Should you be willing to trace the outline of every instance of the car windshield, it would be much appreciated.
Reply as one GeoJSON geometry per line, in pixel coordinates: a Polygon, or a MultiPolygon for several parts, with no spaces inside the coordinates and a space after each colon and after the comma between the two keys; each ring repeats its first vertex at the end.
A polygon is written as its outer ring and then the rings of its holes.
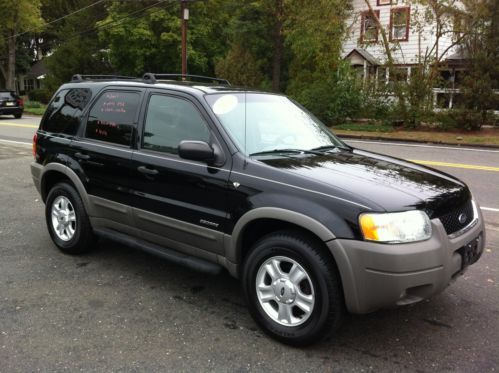
{"type": "Polygon", "coordinates": [[[242,151],[248,155],[258,155],[279,154],[285,152],[296,154],[302,152],[308,154],[315,154],[339,148],[347,148],[344,144],[331,133],[317,118],[285,96],[259,93],[225,93],[207,95],[206,98],[214,113],[242,151]]]}

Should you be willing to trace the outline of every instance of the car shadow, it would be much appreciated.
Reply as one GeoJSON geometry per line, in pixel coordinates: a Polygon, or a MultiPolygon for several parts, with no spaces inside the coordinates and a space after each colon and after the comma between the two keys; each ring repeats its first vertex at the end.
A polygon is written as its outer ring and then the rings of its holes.
{"type": "MultiPolygon", "coordinates": [[[[482,317],[480,308],[478,304],[460,297],[454,290],[449,289],[431,299],[409,306],[377,311],[366,315],[346,315],[344,324],[334,335],[314,345],[299,349],[283,345],[265,336],[251,318],[246,308],[239,282],[224,271],[218,275],[209,275],[176,265],[155,256],[105,240],[100,240],[99,249],[75,259],[77,266],[84,267],[90,263],[123,273],[132,273],[140,278],[150,291],[159,291],[158,296],[168,292],[168,299],[187,303],[191,307],[200,308],[219,318],[223,327],[244,334],[243,338],[251,338],[284,352],[297,351],[309,358],[317,358],[332,363],[337,356],[355,356],[360,359],[367,359],[402,370],[417,370],[415,364],[418,359],[427,359],[426,363],[432,364],[432,357],[436,351],[442,351],[442,345],[454,348],[457,343],[455,335],[463,333],[462,325],[472,323],[473,319],[482,317]]],[[[438,366],[444,370],[452,370],[453,366],[450,355],[439,357],[438,366]]]]}

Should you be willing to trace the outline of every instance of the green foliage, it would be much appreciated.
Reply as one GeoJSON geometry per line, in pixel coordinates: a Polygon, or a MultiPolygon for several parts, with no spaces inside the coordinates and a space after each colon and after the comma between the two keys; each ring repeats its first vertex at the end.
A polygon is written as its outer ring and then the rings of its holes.
{"type": "Polygon", "coordinates": [[[351,6],[351,2],[343,0],[319,0],[315,1],[301,0],[287,1],[288,19],[286,23],[286,42],[292,53],[291,70],[290,74],[292,78],[299,78],[301,73],[308,75],[315,72],[322,73],[327,73],[335,69],[340,57],[345,28],[345,21],[351,6]]]}
{"type": "MultiPolygon", "coordinates": [[[[255,1],[251,0],[244,0],[240,1],[227,1],[225,10],[231,14],[225,32],[230,47],[222,57],[217,59],[215,71],[216,75],[228,78],[232,83],[250,87],[261,88],[268,87],[272,78],[272,60],[274,52],[272,30],[276,21],[276,1],[270,0],[255,1]]],[[[280,61],[285,65],[285,61],[280,61]]]]}
{"type": "Polygon", "coordinates": [[[474,26],[463,38],[464,50],[469,59],[469,65],[464,79],[460,88],[461,92],[456,109],[452,114],[458,127],[469,130],[479,129],[483,125],[491,122],[491,109],[499,109],[499,94],[495,94],[494,90],[499,90],[499,3],[495,0],[485,0],[478,3],[465,1],[466,6],[470,9],[470,22],[474,26]]]}
{"type": "Polygon", "coordinates": [[[301,81],[292,81],[289,87],[289,91],[294,93],[292,96],[324,121],[330,125],[344,122],[348,118],[356,118],[362,106],[362,83],[352,71],[349,65],[345,62],[340,62],[336,70],[331,70],[327,73],[323,75],[317,73],[313,74],[301,81]]]}
{"type": "MultiPolygon", "coordinates": [[[[45,41],[42,48],[52,50],[51,54],[43,59],[49,72],[45,80],[45,84],[51,92],[55,91],[61,84],[70,80],[71,76],[77,73],[82,74],[103,74],[113,72],[112,67],[109,63],[106,43],[101,43],[96,34],[95,27],[97,23],[105,17],[105,9],[103,3],[91,7],[75,15],[49,25],[47,27],[42,35],[45,41]]],[[[45,0],[42,9],[42,15],[49,22],[88,5],[96,1],[88,0],[74,0],[70,2],[59,0],[45,0]]]]}
{"type": "MultiPolygon", "coordinates": [[[[113,67],[122,74],[133,75],[140,75],[147,71],[154,72],[179,72],[181,67],[181,43],[179,11],[179,3],[170,3],[149,9],[123,21],[128,14],[140,11],[145,7],[143,3],[137,2],[115,2],[107,10],[109,15],[104,19],[96,24],[102,28],[99,34],[100,40],[108,45],[110,62],[113,67]],[[114,26],[105,27],[110,24],[114,26]]],[[[206,3],[199,2],[190,4],[190,14],[188,44],[188,72],[194,74],[213,74],[216,59],[224,55],[226,51],[223,26],[227,21],[228,14],[220,11],[225,2],[218,0],[214,0],[206,3]]]]}
{"type": "Polygon", "coordinates": [[[29,65],[28,59],[29,49],[25,43],[30,41],[26,37],[26,33],[43,25],[43,21],[40,15],[40,0],[0,0],[0,80],[4,82],[6,87],[10,89],[15,89],[14,84],[14,79],[16,72],[16,67],[19,68],[19,72],[26,70],[29,65]],[[16,62],[16,52],[20,52],[20,59],[16,62]]]}
{"type": "Polygon", "coordinates": [[[40,102],[36,101],[30,99],[30,100],[24,102],[24,108],[27,109],[31,109],[35,108],[37,109],[42,107],[42,104],[40,102]]]}
{"type": "Polygon", "coordinates": [[[43,115],[46,109],[46,105],[41,103],[37,101],[31,101],[29,100],[24,102],[24,112],[27,113],[35,115],[43,115]]]}
{"type": "Polygon", "coordinates": [[[52,92],[47,89],[33,89],[35,90],[31,90],[28,94],[29,99],[31,103],[35,103],[35,102],[39,104],[39,102],[46,104],[49,102],[52,96],[52,92]]]}
{"type": "Polygon", "coordinates": [[[225,58],[219,60],[215,67],[216,75],[228,79],[232,84],[241,86],[252,87],[263,87],[266,78],[262,72],[262,65],[249,50],[243,48],[241,45],[236,44],[232,46],[225,58]]]}

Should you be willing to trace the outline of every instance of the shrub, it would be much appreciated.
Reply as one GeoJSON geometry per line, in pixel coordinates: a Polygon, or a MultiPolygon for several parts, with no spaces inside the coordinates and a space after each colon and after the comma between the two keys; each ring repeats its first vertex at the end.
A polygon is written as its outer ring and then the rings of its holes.
{"type": "Polygon", "coordinates": [[[32,101],[38,101],[42,103],[47,104],[50,100],[52,96],[52,93],[47,89],[34,89],[28,93],[29,100],[32,101]]]}
{"type": "Polygon", "coordinates": [[[295,77],[290,83],[288,90],[288,94],[294,98],[327,124],[332,125],[342,123],[348,118],[354,118],[358,117],[362,103],[361,82],[346,63],[341,62],[336,70],[332,70],[325,74],[319,73],[302,73],[299,77],[295,77]]]}
{"type": "Polygon", "coordinates": [[[37,101],[33,101],[29,100],[30,101],[25,101],[24,106],[26,109],[37,108],[42,108],[42,104],[41,103],[37,101]]]}
{"type": "Polygon", "coordinates": [[[469,131],[475,130],[479,130],[483,124],[487,122],[487,118],[484,118],[484,113],[468,109],[454,109],[449,112],[450,117],[454,120],[457,128],[462,129],[469,131]]]}

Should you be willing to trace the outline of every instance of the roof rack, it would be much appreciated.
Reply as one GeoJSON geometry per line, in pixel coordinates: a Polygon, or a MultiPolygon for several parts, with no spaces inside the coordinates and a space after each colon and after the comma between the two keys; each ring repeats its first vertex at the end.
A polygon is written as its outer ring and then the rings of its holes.
{"type": "Polygon", "coordinates": [[[71,82],[81,82],[87,80],[134,80],[138,78],[136,77],[125,76],[119,75],[86,75],[76,74],[71,77],[71,82]]]}
{"type": "Polygon", "coordinates": [[[186,74],[174,74],[166,73],[168,74],[159,73],[161,74],[155,73],[145,73],[142,78],[145,82],[153,84],[160,80],[179,80],[179,78],[183,80],[196,81],[196,80],[212,82],[220,83],[224,85],[230,85],[230,82],[226,79],[198,75],[186,74]]]}

